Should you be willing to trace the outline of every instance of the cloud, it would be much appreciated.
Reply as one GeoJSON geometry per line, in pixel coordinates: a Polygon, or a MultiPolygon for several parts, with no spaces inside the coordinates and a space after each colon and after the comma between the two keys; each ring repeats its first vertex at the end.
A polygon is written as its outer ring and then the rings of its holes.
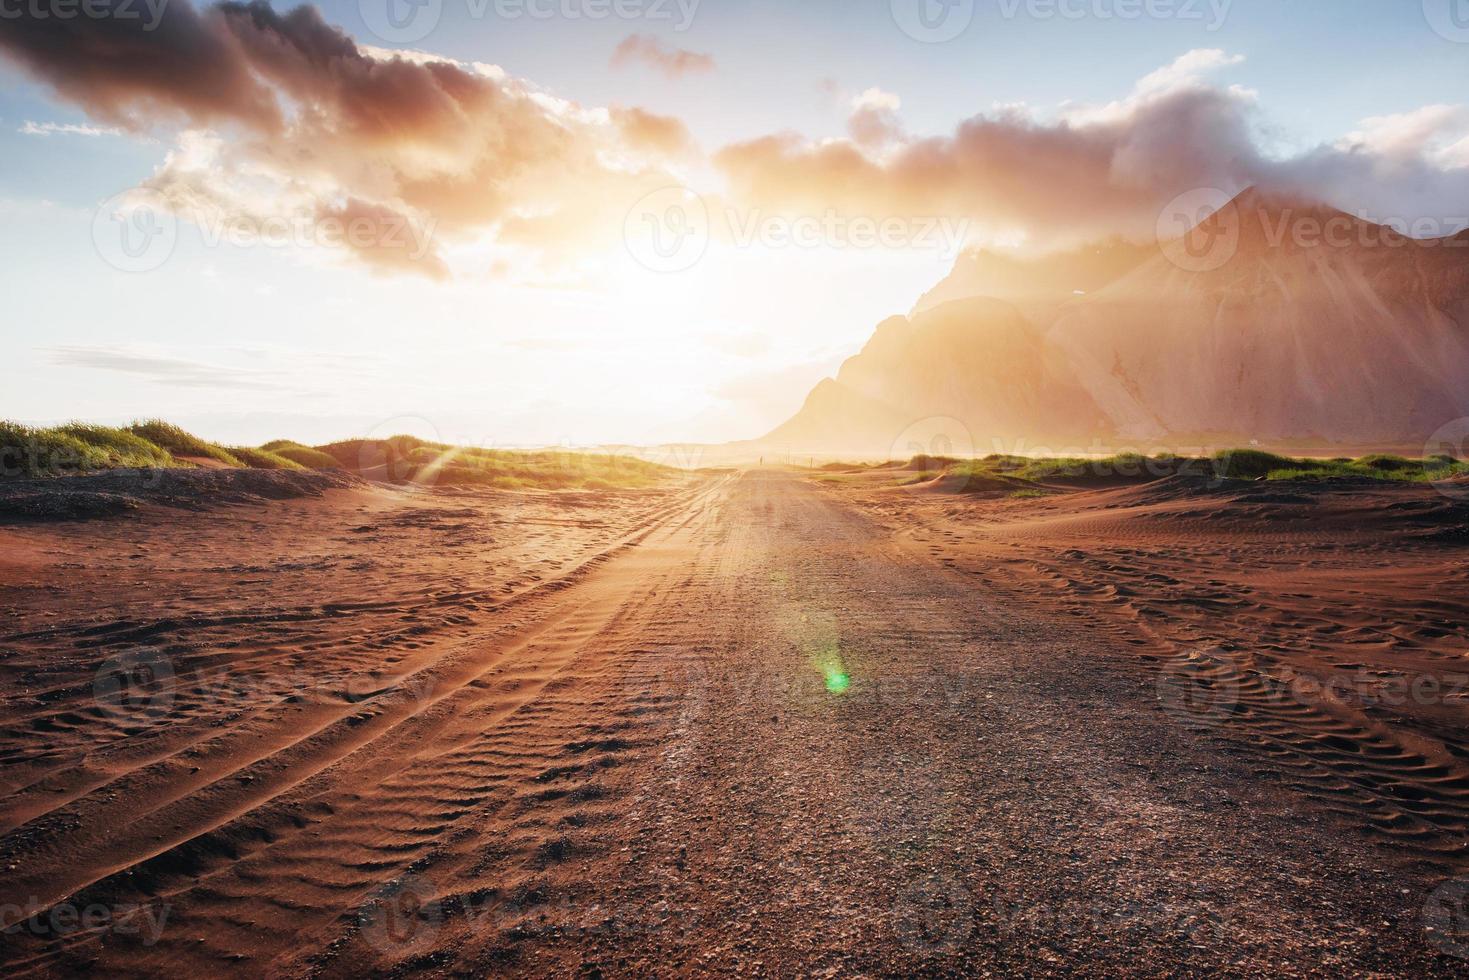
{"type": "Polygon", "coordinates": [[[28,120],[17,130],[20,134],[45,137],[58,134],[88,137],[117,136],[122,134],[122,130],[114,127],[98,127],[86,125],[45,122],[40,123],[28,120]]]}
{"type": "Polygon", "coordinates": [[[37,348],[59,366],[111,372],[141,378],[163,386],[192,389],[285,392],[296,394],[319,394],[324,379],[330,379],[330,385],[357,383],[375,378],[391,364],[386,358],[376,354],[265,346],[229,345],[210,347],[210,352],[235,364],[229,366],[178,354],[151,346],[95,344],[60,344],[37,348]]]}
{"type": "Polygon", "coordinates": [[[1194,49],[1180,56],[1170,63],[1146,75],[1135,84],[1134,95],[1140,95],[1175,90],[1181,87],[1198,83],[1204,76],[1214,71],[1243,63],[1246,59],[1241,55],[1230,55],[1220,49],[1194,49]]]}
{"type": "Polygon", "coordinates": [[[335,222],[334,228],[341,230],[341,244],[365,262],[381,271],[410,271],[441,281],[449,279],[449,269],[434,247],[432,226],[425,227],[416,223],[408,216],[390,208],[353,199],[349,199],[340,206],[320,205],[316,217],[317,227],[326,227],[328,222],[335,222]]]}
{"type": "Polygon", "coordinates": [[[242,120],[261,130],[279,129],[282,117],[268,87],[254,76],[241,48],[224,23],[224,15],[218,7],[201,13],[186,2],[170,2],[154,15],[135,5],[132,10],[138,17],[110,16],[55,17],[27,8],[21,17],[6,19],[5,31],[0,31],[0,52],[5,52],[67,100],[84,108],[93,118],[112,124],[141,130],[161,114],[200,123],[242,120]]]}
{"type": "Polygon", "coordinates": [[[1465,138],[1469,133],[1469,106],[1437,104],[1427,106],[1405,113],[1371,117],[1361,120],[1359,129],[1347,134],[1336,146],[1347,154],[1360,152],[1379,156],[1387,160],[1411,162],[1420,159],[1435,160],[1446,166],[1463,166],[1469,162],[1459,155],[1459,149],[1466,145],[1465,138]],[[1447,146],[1457,136],[1459,142],[1447,146]]]}
{"type": "Polygon", "coordinates": [[[903,137],[903,128],[897,114],[901,108],[901,99],[896,95],[874,87],[866,90],[851,101],[851,113],[848,120],[848,132],[854,142],[867,148],[881,148],[899,140],[903,137]]]}
{"type": "Polygon", "coordinates": [[[611,66],[618,68],[640,63],[659,70],[670,78],[678,78],[689,74],[713,71],[715,64],[714,59],[707,54],[693,52],[669,46],[653,35],[634,34],[627,37],[616,47],[611,59],[611,66]]]}
{"type": "Polygon", "coordinates": [[[202,362],[144,352],[116,346],[59,345],[42,349],[51,355],[51,360],[57,365],[108,371],[143,377],[158,384],[189,388],[283,391],[292,390],[271,372],[256,370],[227,368],[202,362]]]}
{"type": "Polygon", "coordinates": [[[609,111],[610,117],[629,146],[642,150],[646,150],[668,157],[675,157],[689,153],[694,149],[693,142],[688,130],[682,121],[672,117],[657,115],[635,107],[631,108],[612,107],[609,111]]]}
{"type": "Polygon", "coordinates": [[[791,133],[774,134],[725,147],[713,157],[737,201],[769,212],[810,214],[828,211],[877,217],[953,216],[967,218],[976,237],[1017,238],[1037,247],[1057,247],[1116,233],[1142,240],[1154,234],[1160,212],[1176,195],[1198,188],[1216,188],[1229,194],[1255,184],[1389,217],[1441,217],[1469,197],[1469,141],[1453,139],[1463,131],[1461,107],[1433,107],[1403,116],[1364,121],[1364,129],[1343,142],[1282,159],[1265,154],[1257,139],[1258,95],[1246,88],[1211,84],[1209,74],[1241,64],[1242,58],[1211,49],[1189,52],[1139,81],[1127,98],[1100,106],[1068,104],[1048,120],[1025,106],[1000,107],[962,121],[950,135],[919,138],[903,133],[895,98],[874,89],[855,100],[846,139],[813,140],[791,133]]]}
{"type": "MultiPolygon", "coordinates": [[[[262,0],[196,9],[186,0],[159,5],[156,31],[119,18],[14,19],[0,35],[0,54],[20,64],[100,124],[137,132],[165,128],[172,146],[146,185],[178,214],[208,230],[234,222],[359,229],[362,238],[317,235],[367,269],[443,279],[472,258],[477,273],[538,283],[594,283],[598,264],[623,253],[622,228],[636,201],[692,172],[723,178],[711,197],[747,213],[964,219],[974,235],[1058,247],[1105,235],[1150,236],[1166,203],[1185,191],[1208,187],[1231,193],[1252,184],[1314,197],[1380,218],[1440,217],[1469,199],[1469,109],[1442,104],[1365,120],[1344,138],[1283,158],[1261,149],[1258,93],[1214,80],[1244,59],[1216,48],[1189,51],[1140,79],[1123,98],[1101,104],[1067,103],[1048,114],[1024,105],[991,107],[940,135],[914,135],[903,125],[900,98],[875,86],[848,100],[846,134],[822,139],[780,132],[729,145],[704,160],[681,120],[635,107],[587,107],[556,97],[492,64],[362,46],[307,6],[280,13],[262,0]]],[[[655,37],[634,34],[619,45],[612,62],[649,64],[673,76],[713,68],[712,57],[667,47],[655,37]]]]}
{"type": "Polygon", "coordinates": [[[715,332],[706,334],[703,339],[708,346],[729,355],[744,358],[755,358],[770,352],[773,342],[768,334],[754,331],[744,331],[735,333],[715,332]]]}
{"type": "Polygon", "coordinates": [[[620,234],[621,219],[643,194],[670,183],[665,158],[688,152],[687,134],[680,122],[634,109],[587,109],[549,95],[489,64],[465,64],[421,52],[392,53],[360,46],[309,6],[279,13],[262,0],[222,3],[201,12],[182,0],[161,7],[156,31],[117,18],[22,18],[7,22],[0,50],[95,118],[130,129],[175,128],[175,145],[147,185],[182,216],[199,224],[287,222],[294,227],[325,219],[434,231],[426,253],[345,242],[341,250],[378,270],[412,272],[440,280],[448,274],[446,250],[455,245],[502,237],[559,257],[603,249],[620,234]]]}
{"type": "Polygon", "coordinates": [[[808,393],[819,381],[834,374],[847,354],[834,353],[771,370],[756,370],[732,378],[717,386],[711,393],[717,398],[739,408],[763,424],[774,424],[794,413],[808,393]]]}

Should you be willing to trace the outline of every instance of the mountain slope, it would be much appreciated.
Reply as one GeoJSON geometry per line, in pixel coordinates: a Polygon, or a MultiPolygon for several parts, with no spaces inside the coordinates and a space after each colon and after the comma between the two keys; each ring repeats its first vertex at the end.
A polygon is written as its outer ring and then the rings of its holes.
{"type": "Polygon", "coordinates": [[[1330,208],[1290,204],[1249,192],[1182,240],[1168,244],[1133,272],[1059,313],[1047,336],[1124,438],[1163,438],[1176,433],[1227,433],[1264,440],[1317,439],[1330,443],[1419,442],[1449,420],[1469,414],[1469,236],[1418,241],[1330,208]],[[1199,242],[1223,242],[1236,241],[1226,261],[1198,249],[1199,242]]]}
{"type": "Polygon", "coordinates": [[[989,452],[992,442],[1070,437],[1079,432],[1094,434],[1106,431],[1106,422],[1085,391],[1068,379],[1065,365],[1052,362],[1043,334],[1010,303],[984,298],[955,301],[911,319],[893,318],[881,325],[865,348],[842,365],[835,379],[820,383],[797,415],[761,441],[778,446],[827,452],[903,455],[921,452],[951,453],[989,452]]]}
{"type": "Polygon", "coordinates": [[[1111,242],[1034,261],[982,253],[962,259],[952,274],[920,302],[912,317],[885,321],[868,344],[789,421],[761,441],[799,450],[889,453],[906,431],[936,417],[957,420],[977,451],[1025,452],[1208,440],[1410,447],[1453,419],[1469,416],[1469,234],[1420,241],[1325,206],[1271,197],[1249,190],[1175,241],[1147,246],[1111,242]]]}

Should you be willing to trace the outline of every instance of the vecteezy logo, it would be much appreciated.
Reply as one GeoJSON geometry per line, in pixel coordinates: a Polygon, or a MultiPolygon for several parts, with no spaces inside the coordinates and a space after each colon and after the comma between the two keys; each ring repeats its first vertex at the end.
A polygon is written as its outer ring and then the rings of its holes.
{"type": "Polygon", "coordinates": [[[171,255],[176,245],[178,231],[177,220],[160,195],[147,189],[135,189],[117,195],[100,205],[94,215],[92,229],[94,245],[100,257],[115,268],[125,272],[147,272],[161,267],[171,255]]]}
{"type": "Polygon", "coordinates": [[[175,677],[171,659],[159,650],[147,648],[126,651],[109,657],[100,666],[94,678],[93,692],[96,702],[107,715],[120,724],[139,725],[154,722],[166,715],[172,706],[175,694],[175,677]]]}
{"type": "Polygon", "coordinates": [[[1461,959],[1469,960],[1469,877],[1457,877],[1444,882],[1429,895],[1423,908],[1421,918],[1429,942],[1443,953],[1461,959]]]}
{"type": "Polygon", "coordinates": [[[1165,668],[1156,681],[1156,695],[1164,711],[1176,720],[1196,730],[1214,729],[1228,723],[1238,711],[1240,699],[1240,683],[1233,665],[1226,657],[1203,653],[1190,653],[1185,661],[1171,664],[1165,668]]]}
{"type": "Polygon", "coordinates": [[[903,32],[915,40],[925,43],[942,43],[956,38],[969,27],[973,19],[975,7],[974,0],[891,0],[891,10],[894,21],[903,32]]]}
{"type": "Polygon", "coordinates": [[[379,423],[371,428],[358,443],[358,472],[366,479],[401,485],[430,486],[436,484],[444,468],[452,462],[453,452],[415,447],[412,442],[397,439],[404,436],[432,444],[441,444],[443,440],[436,426],[429,420],[416,416],[398,416],[379,423]]]}
{"type": "Polygon", "coordinates": [[[385,41],[395,43],[415,42],[424,38],[436,28],[442,15],[443,0],[359,0],[359,9],[364,22],[370,32],[385,41]]]}
{"type": "Polygon", "coordinates": [[[1229,195],[1217,188],[1197,188],[1179,195],[1169,202],[1159,214],[1155,230],[1158,242],[1169,261],[1187,272],[1206,272],[1220,268],[1233,258],[1239,247],[1241,218],[1229,195]]]}
{"type": "Polygon", "coordinates": [[[1459,477],[1462,468],[1459,464],[1469,450],[1469,417],[1461,417],[1444,424],[1427,441],[1423,453],[1426,474],[1438,492],[1454,500],[1469,500],[1469,477],[1459,477]]]}
{"type": "Polygon", "coordinates": [[[942,872],[908,885],[898,896],[892,907],[892,922],[900,942],[910,950],[931,956],[950,955],[960,950],[975,928],[975,914],[973,897],[963,884],[942,872]]]}
{"type": "Polygon", "coordinates": [[[667,273],[685,271],[699,262],[708,246],[710,238],[710,220],[707,206],[700,196],[682,187],[668,187],[651,193],[640,199],[629,212],[624,222],[624,240],[630,254],[641,265],[654,272],[667,273]]]}
{"type": "MultiPolygon", "coordinates": [[[[912,461],[923,470],[936,471],[944,465],[943,459],[971,460],[976,454],[972,431],[961,421],[952,417],[936,416],[915,421],[904,429],[895,440],[889,452],[889,461],[906,463],[912,461]]],[[[906,471],[895,471],[893,478],[901,484],[912,478],[906,471]]]]}
{"type": "Polygon", "coordinates": [[[366,942],[381,953],[393,955],[411,955],[425,952],[430,949],[446,917],[446,911],[430,882],[411,873],[407,873],[378,889],[359,910],[357,919],[361,935],[366,942]]]}
{"type": "Polygon", "coordinates": [[[1469,0],[1423,0],[1423,13],[1430,27],[1443,38],[1458,43],[1469,43],[1469,0]]]}

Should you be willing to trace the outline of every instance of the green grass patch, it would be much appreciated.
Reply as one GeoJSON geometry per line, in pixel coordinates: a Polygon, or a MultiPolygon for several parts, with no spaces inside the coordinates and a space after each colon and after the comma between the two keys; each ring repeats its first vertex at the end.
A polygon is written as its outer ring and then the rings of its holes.
{"type": "Polygon", "coordinates": [[[343,468],[372,479],[396,483],[438,486],[484,486],[507,489],[631,489],[659,485],[677,473],[674,469],[627,456],[567,451],[530,452],[455,446],[425,441],[412,436],[396,436],[381,440],[349,440],[317,447],[343,468]]]}
{"type": "Polygon", "coordinates": [[[266,450],[247,447],[228,447],[227,452],[248,467],[256,469],[275,470],[304,470],[308,467],[286,457],[266,450]]]}
{"type": "Polygon", "coordinates": [[[943,470],[961,463],[959,458],[929,454],[920,454],[912,457],[907,463],[905,468],[922,471],[943,470]]]}
{"type": "Polygon", "coordinates": [[[0,421],[0,476],[35,477],[123,468],[189,466],[188,458],[215,460],[227,466],[278,470],[343,469],[375,480],[427,486],[479,486],[509,489],[562,489],[613,490],[657,486],[678,475],[678,470],[624,455],[554,451],[527,452],[450,446],[403,435],[384,440],[347,440],[315,448],[290,440],[276,440],[258,448],[219,446],[160,419],[138,421],[124,429],[75,422],[51,429],[0,421]]]}
{"type": "Polygon", "coordinates": [[[1216,453],[1211,459],[1216,475],[1224,478],[1250,480],[1266,477],[1273,471],[1289,469],[1309,462],[1294,459],[1263,451],[1248,449],[1235,449],[1216,453]]]}
{"type": "Polygon", "coordinates": [[[59,475],[106,468],[108,456],[105,450],[56,429],[35,428],[11,422],[0,422],[0,476],[8,478],[28,478],[59,475]]]}
{"type": "Polygon", "coordinates": [[[191,457],[211,459],[231,467],[244,467],[243,462],[220,446],[206,441],[170,423],[156,419],[135,422],[129,427],[129,431],[166,450],[175,457],[191,457]]]}
{"type": "Polygon", "coordinates": [[[128,430],[117,428],[76,422],[72,422],[47,431],[71,437],[103,454],[105,459],[98,468],[133,468],[166,467],[173,465],[174,461],[169,452],[156,444],[128,430]]]}
{"type": "Polygon", "coordinates": [[[1212,480],[1293,480],[1314,481],[1351,478],[1406,482],[1434,481],[1469,474],[1469,465],[1444,455],[1416,459],[1390,454],[1372,454],[1356,458],[1315,459],[1290,457],[1255,449],[1231,449],[1206,458],[1163,453],[1148,454],[1122,453],[1104,457],[1051,457],[1035,458],[993,454],[979,459],[953,460],[943,457],[916,457],[906,465],[931,464],[912,479],[915,483],[944,475],[977,481],[1002,479],[1038,485],[1034,491],[1022,487],[1010,494],[1013,498],[1042,495],[1040,488],[1046,485],[1090,486],[1141,483],[1176,475],[1201,477],[1212,480]],[[933,464],[941,464],[941,471],[935,472],[933,464]]]}
{"type": "Polygon", "coordinates": [[[339,469],[343,466],[336,458],[317,449],[289,440],[275,440],[264,445],[259,449],[309,469],[339,469]]]}
{"type": "Polygon", "coordinates": [[[1398,456],[1372,455],[1353,460],[1293,460],[1290,465],[1271,470],[1265,477],[1270,480],[1320,481],[1334,479],[1364,479],[1395,482],[1432,482],[1469,473],[1469,465],[1441,457],[1422,459],[1410,459],[1398,456]]]}
{"type": "Polygon", "coordinates": [[[1122,453],[1104,457],[1067,457],[1033,458],[995,454],[981,459],[962,462],[951,469],[957,475],[990,479],[1004,477],[1033,483],[1144,482],[1184,472],[1206,472],[1207,468],[1198,460],[1167,454],[1149,455],[1122,453]]]}

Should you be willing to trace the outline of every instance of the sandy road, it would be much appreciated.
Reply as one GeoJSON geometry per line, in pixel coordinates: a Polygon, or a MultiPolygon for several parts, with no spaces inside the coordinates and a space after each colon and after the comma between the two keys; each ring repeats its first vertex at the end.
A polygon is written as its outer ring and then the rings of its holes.
{"type": "Polygon", "coordinates": [[[420,643],[385,682],[352,687],[352,696],[212,706],[206,735],[153,748],[68,793],[66,803],[6,820],[7,901],[110,915],[87,930],[38,919],[2,938],[8,973],[359,975],[366,970],[454,975],[712,973],[791,975],[1042,972],[1455,973],[1464,966],[1424,934],[1424,901],[1449,870],[1352,837],[1340,822],[1260,776],[1263,763],[1160,703],[1156,681],[1080,623],[1000,606],[928,556],[891,539],[832,496],[788,474],[758,470],[697,486],[606,550],[511,602],[431,609],[420,643]]]}

